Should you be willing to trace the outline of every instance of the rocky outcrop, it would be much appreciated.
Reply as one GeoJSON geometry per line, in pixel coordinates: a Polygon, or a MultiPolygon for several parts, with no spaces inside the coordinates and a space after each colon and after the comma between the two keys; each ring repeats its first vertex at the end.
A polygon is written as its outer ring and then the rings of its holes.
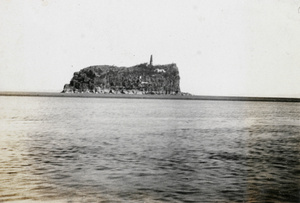
{"type": "Polygon", "coordinates": [[[116,94],[176,94],[180,93],[180,79],[178,67],[174,64],[162,65],[153,65],[151,60],[150,64],[145,63],[130,67],[119,67],[106,65],[92,66],[83,69],[78,72],[75,72],[69,84],[64,85],[63,93],[78,93],[87,92],[91,93],[116,94]]]}

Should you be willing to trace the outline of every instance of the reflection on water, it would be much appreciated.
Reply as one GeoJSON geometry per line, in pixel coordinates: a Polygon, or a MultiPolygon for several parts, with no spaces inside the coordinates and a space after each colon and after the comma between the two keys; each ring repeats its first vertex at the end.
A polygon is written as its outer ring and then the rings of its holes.
{"type": "Polygon", "coordinates": [[[300,121],[299,117],[300,109],[298,103],[279,103],[158,100],[112,99],[74,98],[0,97],[0,201],[47,201],[51,200],[63,202],[211,202],[300,202],[300,121]]]}

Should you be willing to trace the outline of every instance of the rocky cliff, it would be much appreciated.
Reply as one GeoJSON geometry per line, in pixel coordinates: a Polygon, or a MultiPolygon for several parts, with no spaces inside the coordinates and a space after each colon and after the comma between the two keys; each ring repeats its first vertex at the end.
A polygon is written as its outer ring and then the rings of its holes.
{"type": "Polygon", "coordinates": [[[180,79],[178,67],[174,64],[162,65],[152,65],[152,60],[149,64],[145,63],[130,67],[119,67],[106,65],[92,66],[83,69],[78,72],[75,72],[69,84],[64,85],[63,93],[71,93],[84,92],[97,93],[128,94],[176,94],[180,93],[180,79]]]}

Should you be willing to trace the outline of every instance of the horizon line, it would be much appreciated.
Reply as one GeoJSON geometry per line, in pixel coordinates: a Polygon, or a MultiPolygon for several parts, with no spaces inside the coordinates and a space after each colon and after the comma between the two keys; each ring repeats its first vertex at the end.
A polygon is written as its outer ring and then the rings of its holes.
{"type": "Polygon", "coordinates": [[[117,98],[148,99],[166,99],[189,100],[204,100],[227,101],[242,101],[275,102],[300,102],[300,97],[273,97],[266,96],[268,97],[258,96],[229,96],[207,95],[152,95],[145,94],[141,95],[117,94],[108,94],[86,93],[68,93],[54,92],[24,91],[0,91],[0,96],[16,96],[39,97],[69,97],[92,98],[117,98]]]}

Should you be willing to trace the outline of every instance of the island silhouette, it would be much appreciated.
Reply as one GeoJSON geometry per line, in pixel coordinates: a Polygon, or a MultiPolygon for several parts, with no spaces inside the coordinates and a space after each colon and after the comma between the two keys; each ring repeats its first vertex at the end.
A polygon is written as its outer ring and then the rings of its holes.
{"type": "Polygon", "coordinates": [[[129,67],[120,67],[108,65],[97,65],[81,69],[79,72],[75,72],[69,84],[64,85],[62,93],[87,93],[110,94],[138,94],[167,95],[185,95],[185,93],[181,93],[180,88],[180,82],[179,69],[175,63],[163,65],[153,65],[153,57],[151,54],[149,63],[144,63],[129,67]]]}

